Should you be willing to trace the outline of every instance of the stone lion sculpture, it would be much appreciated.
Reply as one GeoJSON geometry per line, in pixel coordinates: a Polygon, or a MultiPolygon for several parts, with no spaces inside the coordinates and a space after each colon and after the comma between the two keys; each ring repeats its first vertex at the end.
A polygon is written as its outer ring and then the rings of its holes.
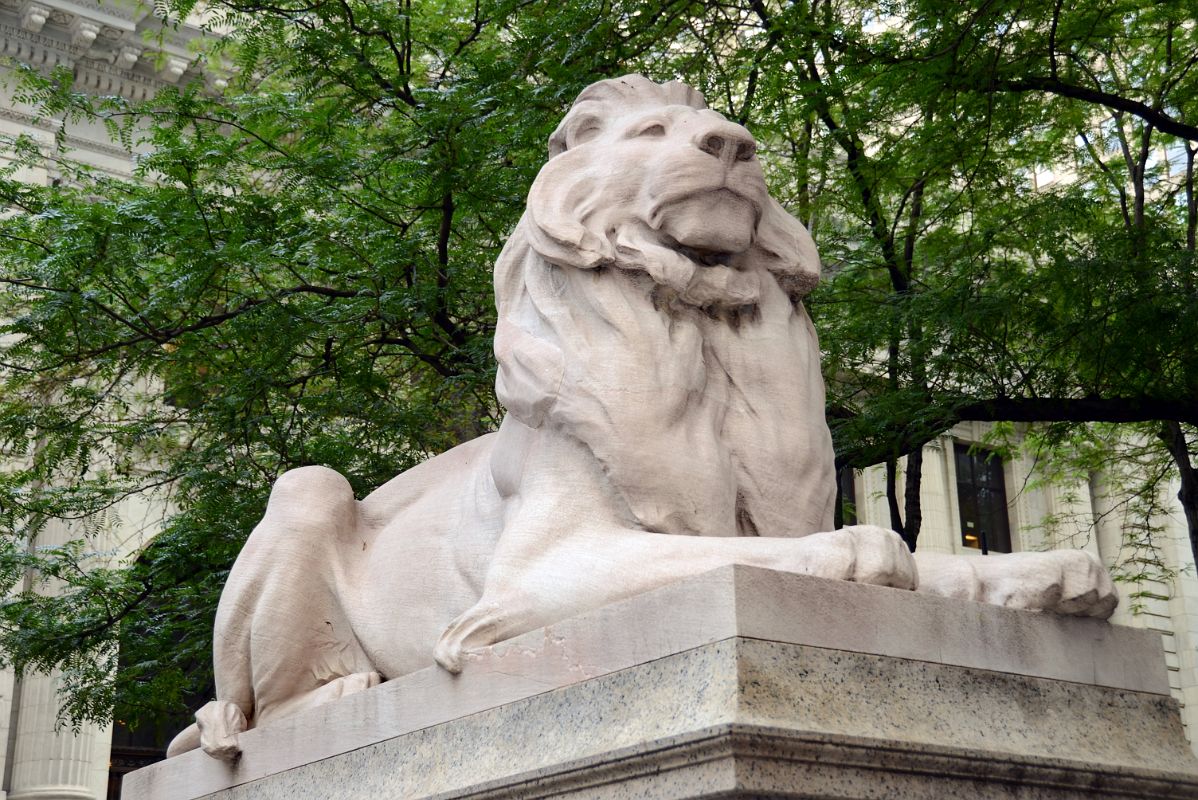
{"type": "MultiPolygon", "coordinates": [[[[801,301],[819,279],[819,259],[811,236],[769,195],[749,131],[706,108],[702,95],[684,84],[629,76],[594,84],[582,92],[549,141],[550,158],[530,190],[526,212],[495,265],[497,394],[508,411],[499,431],[459,446],[395,478],[359,502],[342,475],[316,466],[283,474],[229,577],[217,613],[214,652],[217,697],[172,745],[172,754],[199,746],[213,756],[235,758],[239,731],[433,664],[458,672],[470,651],[594,608],[732,562],[911,590],[918,584],[916,562],[896,533],[867,525],[831,530],[836,485],[816,334],[801,301]]],[[[925,591],[1044,610],[1108,617],[1117,601],[1108,576],[1092,556],[1072,551],[974,559],[928,556],[920,565],[925,591]]]]}

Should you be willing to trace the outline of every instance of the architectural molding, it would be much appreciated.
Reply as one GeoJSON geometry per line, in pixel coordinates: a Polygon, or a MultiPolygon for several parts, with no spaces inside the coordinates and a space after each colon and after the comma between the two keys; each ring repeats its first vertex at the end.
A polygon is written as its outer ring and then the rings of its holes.
{"type": "MultiPolygon", "coordinates": [[[[102,141],[68,134],[63,141],[70,147],[111,156],[128,159],[131,155],[130,151],[112,144],[108,141],[102,141]]],[[[58,128],[57,123],[23,112],[8,108],[0,107],[0,118],[49,132],[55,132],[58,128]]]]}
{"type": "Polygon", "coordinates": [[[200,79],[219,91],[225,84],[223,73],[209,71],[207,61],[200,57],[199,42],[213,35],[197,26],[156,17],[146,5],[123,2],[100,2],[96,0],[0,0],[0,55],[46,72],[62,66],[73,70],[76,87],[89,93],[119,95],[135,101],[145,100],[161,88],[200,79]]]}

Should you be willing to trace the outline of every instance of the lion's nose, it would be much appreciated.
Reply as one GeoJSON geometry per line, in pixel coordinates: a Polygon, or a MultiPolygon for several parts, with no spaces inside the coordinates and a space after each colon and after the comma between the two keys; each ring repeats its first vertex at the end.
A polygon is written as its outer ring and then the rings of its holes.
{"type": "Polygon", "coordinates": [[[751,134],[741,126],[727,121],[720,121],[701,130],[694,139],[695,146],[702,151],[729,164],[735,161],[750,161],[756,154],[756,144],[751,134]]]}

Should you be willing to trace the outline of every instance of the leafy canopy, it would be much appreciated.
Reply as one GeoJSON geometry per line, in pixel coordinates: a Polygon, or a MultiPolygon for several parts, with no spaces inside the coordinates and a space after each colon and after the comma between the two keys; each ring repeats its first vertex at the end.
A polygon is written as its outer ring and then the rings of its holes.
{"type": "MultiPolygon", "coordinates": [[[[857,2],[733,3],[497,0],[377,3],[349,0],[208,3],[207,19],[226,34],[205,59],[231,77],[223,93],[193,83],[140,102],[74,92],[68,75],[20,71],[21,95],[64,126],[96,119],[139,154],[132,180],[85,169],[29,140],[9,140],[0,196],[10,210],[0,231],[0,452],[0,576],[11,598],[0,607],[0,652],[19,668],[65,670],[70,720],[141,720],[182,711],[185,696],[207,693],[212,616],[221,585],[277,474],[296,466],[321,463],[345,473],[360,496],[428,455],[495,427],[501,412],[492,393],[490,269],[544,157],[547,136],[579,89],[597,79],[634,71],[695,84],[715,108],[754,130],[774,194],[812,229],[824,255],[826,280],[809,303],[823,340],[831,419],[841,464],[889,464],[892,520],[914,546],[919,530],[919,447],[961,419],[1056,420],[1052,441],[1072,441],[1097,466],[1109,453],[1080,422],[1170,421],[1182,438],[1141,456],[1168,471],[1188,462],[1196,397],[1193,180],[1196,32],[1174,5],[1144,2],[967,4],[914,0],[877,7],[857,2]],[[1074,179],[1033,191],[1032,176],[1065,164],[1074,179]],[[54,186],[29,185],[22,176],[46,166],[62,177],[54,186]],[[896,464],[908,454],[904,493],[896,464]],[[1164,147],[1181,159],[1149,158],[1164,147]]],[[[168,6],[177,19],[195,10],[189,0],[168,6]]]]}

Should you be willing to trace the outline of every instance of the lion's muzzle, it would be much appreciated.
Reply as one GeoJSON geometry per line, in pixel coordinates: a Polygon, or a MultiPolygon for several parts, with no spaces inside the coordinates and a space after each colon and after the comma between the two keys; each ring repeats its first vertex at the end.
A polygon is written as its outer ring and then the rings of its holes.
{"type": "Polygon", "coordinates": [[[756,154],[756,142],[752,135],[743,126],[724,120],[705,120],[703,127],[692,136],[692,143],[701,151],[721,161],[727,168],[738,162],[752,161],[756,154]]]}

